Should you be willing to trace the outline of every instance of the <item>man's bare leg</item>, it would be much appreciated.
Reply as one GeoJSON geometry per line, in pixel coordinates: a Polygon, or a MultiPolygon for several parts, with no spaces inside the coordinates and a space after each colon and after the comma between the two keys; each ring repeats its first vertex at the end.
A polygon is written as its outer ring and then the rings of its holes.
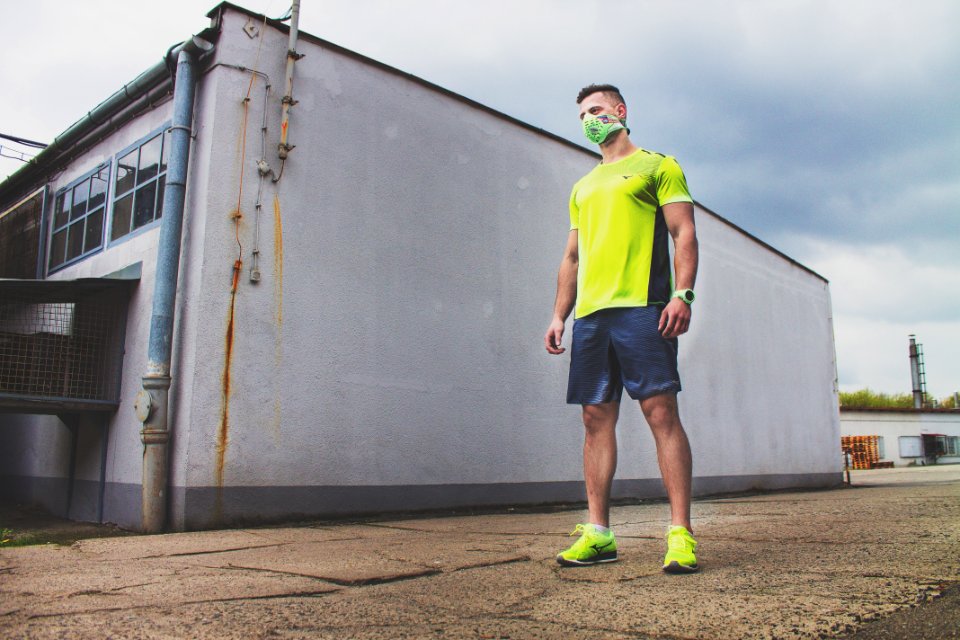
{"type": "Polygon", "coordinates": [[[679,418],[676,394],[662,394],[640,401],[641,408],[655,439],[659,466],[671,507],[672,524],[683,526],[691,532],[690,512],[692,473],[692,456],[689,442],[679,418]]]}
{"type": "Polygon", "coordinates": [[[588,503],[590,523],[609,527],[609,511],[611,487],[617,463],[616,425],[619,413],[619,402],[612,402],[603,404],[583,406],[583,421],[585,428],[584,453],[584,473],[588,503]]]}

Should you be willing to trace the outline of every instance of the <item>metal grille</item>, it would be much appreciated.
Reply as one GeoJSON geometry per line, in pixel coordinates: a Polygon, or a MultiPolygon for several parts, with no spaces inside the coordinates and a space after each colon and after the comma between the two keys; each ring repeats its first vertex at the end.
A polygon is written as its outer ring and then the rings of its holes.
{"type": "Polygon", "coordinates": [[[38,284],[36,288],[20,287],[13,291],[0,289],[0,399],[19,398],[23,400],[54,400],[68,404],[72,401],[116,405],[118,401],[126,311],[126,292],[123,286],[75,287],[61,286],[57,288],[43,287],[38,284]]]}

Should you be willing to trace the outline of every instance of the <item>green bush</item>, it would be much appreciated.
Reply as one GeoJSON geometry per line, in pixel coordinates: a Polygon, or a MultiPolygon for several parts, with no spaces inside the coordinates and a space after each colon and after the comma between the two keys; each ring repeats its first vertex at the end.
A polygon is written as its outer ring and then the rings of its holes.
{"type": "MultiPolygon", "coordinates": [[[[872,391],[868,388],[856,391],[839,393],[840,405],[847,409],[870,408],[912,408],[914,405],[912,393],[890,394],[872,391]]],[[[951,409],[957,409],[954,397],[950,396],[938,401],[926,393],[924,400],[924,406],[951,409]]]]}

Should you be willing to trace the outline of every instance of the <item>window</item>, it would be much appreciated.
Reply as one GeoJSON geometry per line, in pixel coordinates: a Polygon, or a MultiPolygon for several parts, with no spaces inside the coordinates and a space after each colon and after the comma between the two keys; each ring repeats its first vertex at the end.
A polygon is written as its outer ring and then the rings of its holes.
{"type": "Polygon", "coordinates": [[[18,278],[31,279],[36,278],[40,260],[38,256],[41,252],[40,242],[42,213],[47,189],[41,188],[6,211],[0,211],[0,278],[18,278]]]}
{"type": "Polygon", "coordinates": [[[944,439],[943,453],[944,456],[960,456],[960,437],[954,436],[946,436],[942,438],[944,439]]]}
{"type": "Polygon", "coordinates": [[[169,141],[169,137],[162,132],[156,134],[123,153],[117,161],[110,240],[116,240],[161,218],[169,141]]]}
{"type": "Polygon", "coordinates": [[[898,438],[899,448],[899,456],[902,458],[920,458],[924,456],[924,448],[921,436],[901,436],[898,438]]]}
{"type": "Polygon", "coordinates": [[[109,164],[104,164],[56,194],[53,215],[53,224],[48,267],[50,271],[71,263],[100,249],[103,243],[103,233],[110,168],[109,164]]]}

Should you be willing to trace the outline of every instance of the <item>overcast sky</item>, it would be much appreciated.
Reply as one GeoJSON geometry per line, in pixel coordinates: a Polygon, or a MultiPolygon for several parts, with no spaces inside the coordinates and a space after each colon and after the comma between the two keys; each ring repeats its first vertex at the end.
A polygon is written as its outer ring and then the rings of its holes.
{"type": "MultiPolygon", "coordinates": [[[[928,390],[939,399],[960,390],[960,36],[960,3],[953,0],[715,0],[604,1],[532,0],[461,2],[434,0],[302,0],[300,29],[440,85],[534,125],[583,144],[574,99],[579,87],[596,81],[618,84],[627,99],[634,142],[679,158],[696,200],[831,280],[840,389],[870,388],[891,393],[909,392],[908,334],[915,333],[925,347],[928,390]]],[[[213,0],[86,0],[3,0],[3,56],[0,65],[0,132],[46,142],[163,56],[169,46],[206,27],[213,0]]],[[[237,4],[275,18],[286,12],[290,0],[246,0],[237,4]]],[[[0,178],[19,168],[20,162],[0,157],[0,178]]],[[[3,156],[30,150],[1,140],[3,156]]]]}

